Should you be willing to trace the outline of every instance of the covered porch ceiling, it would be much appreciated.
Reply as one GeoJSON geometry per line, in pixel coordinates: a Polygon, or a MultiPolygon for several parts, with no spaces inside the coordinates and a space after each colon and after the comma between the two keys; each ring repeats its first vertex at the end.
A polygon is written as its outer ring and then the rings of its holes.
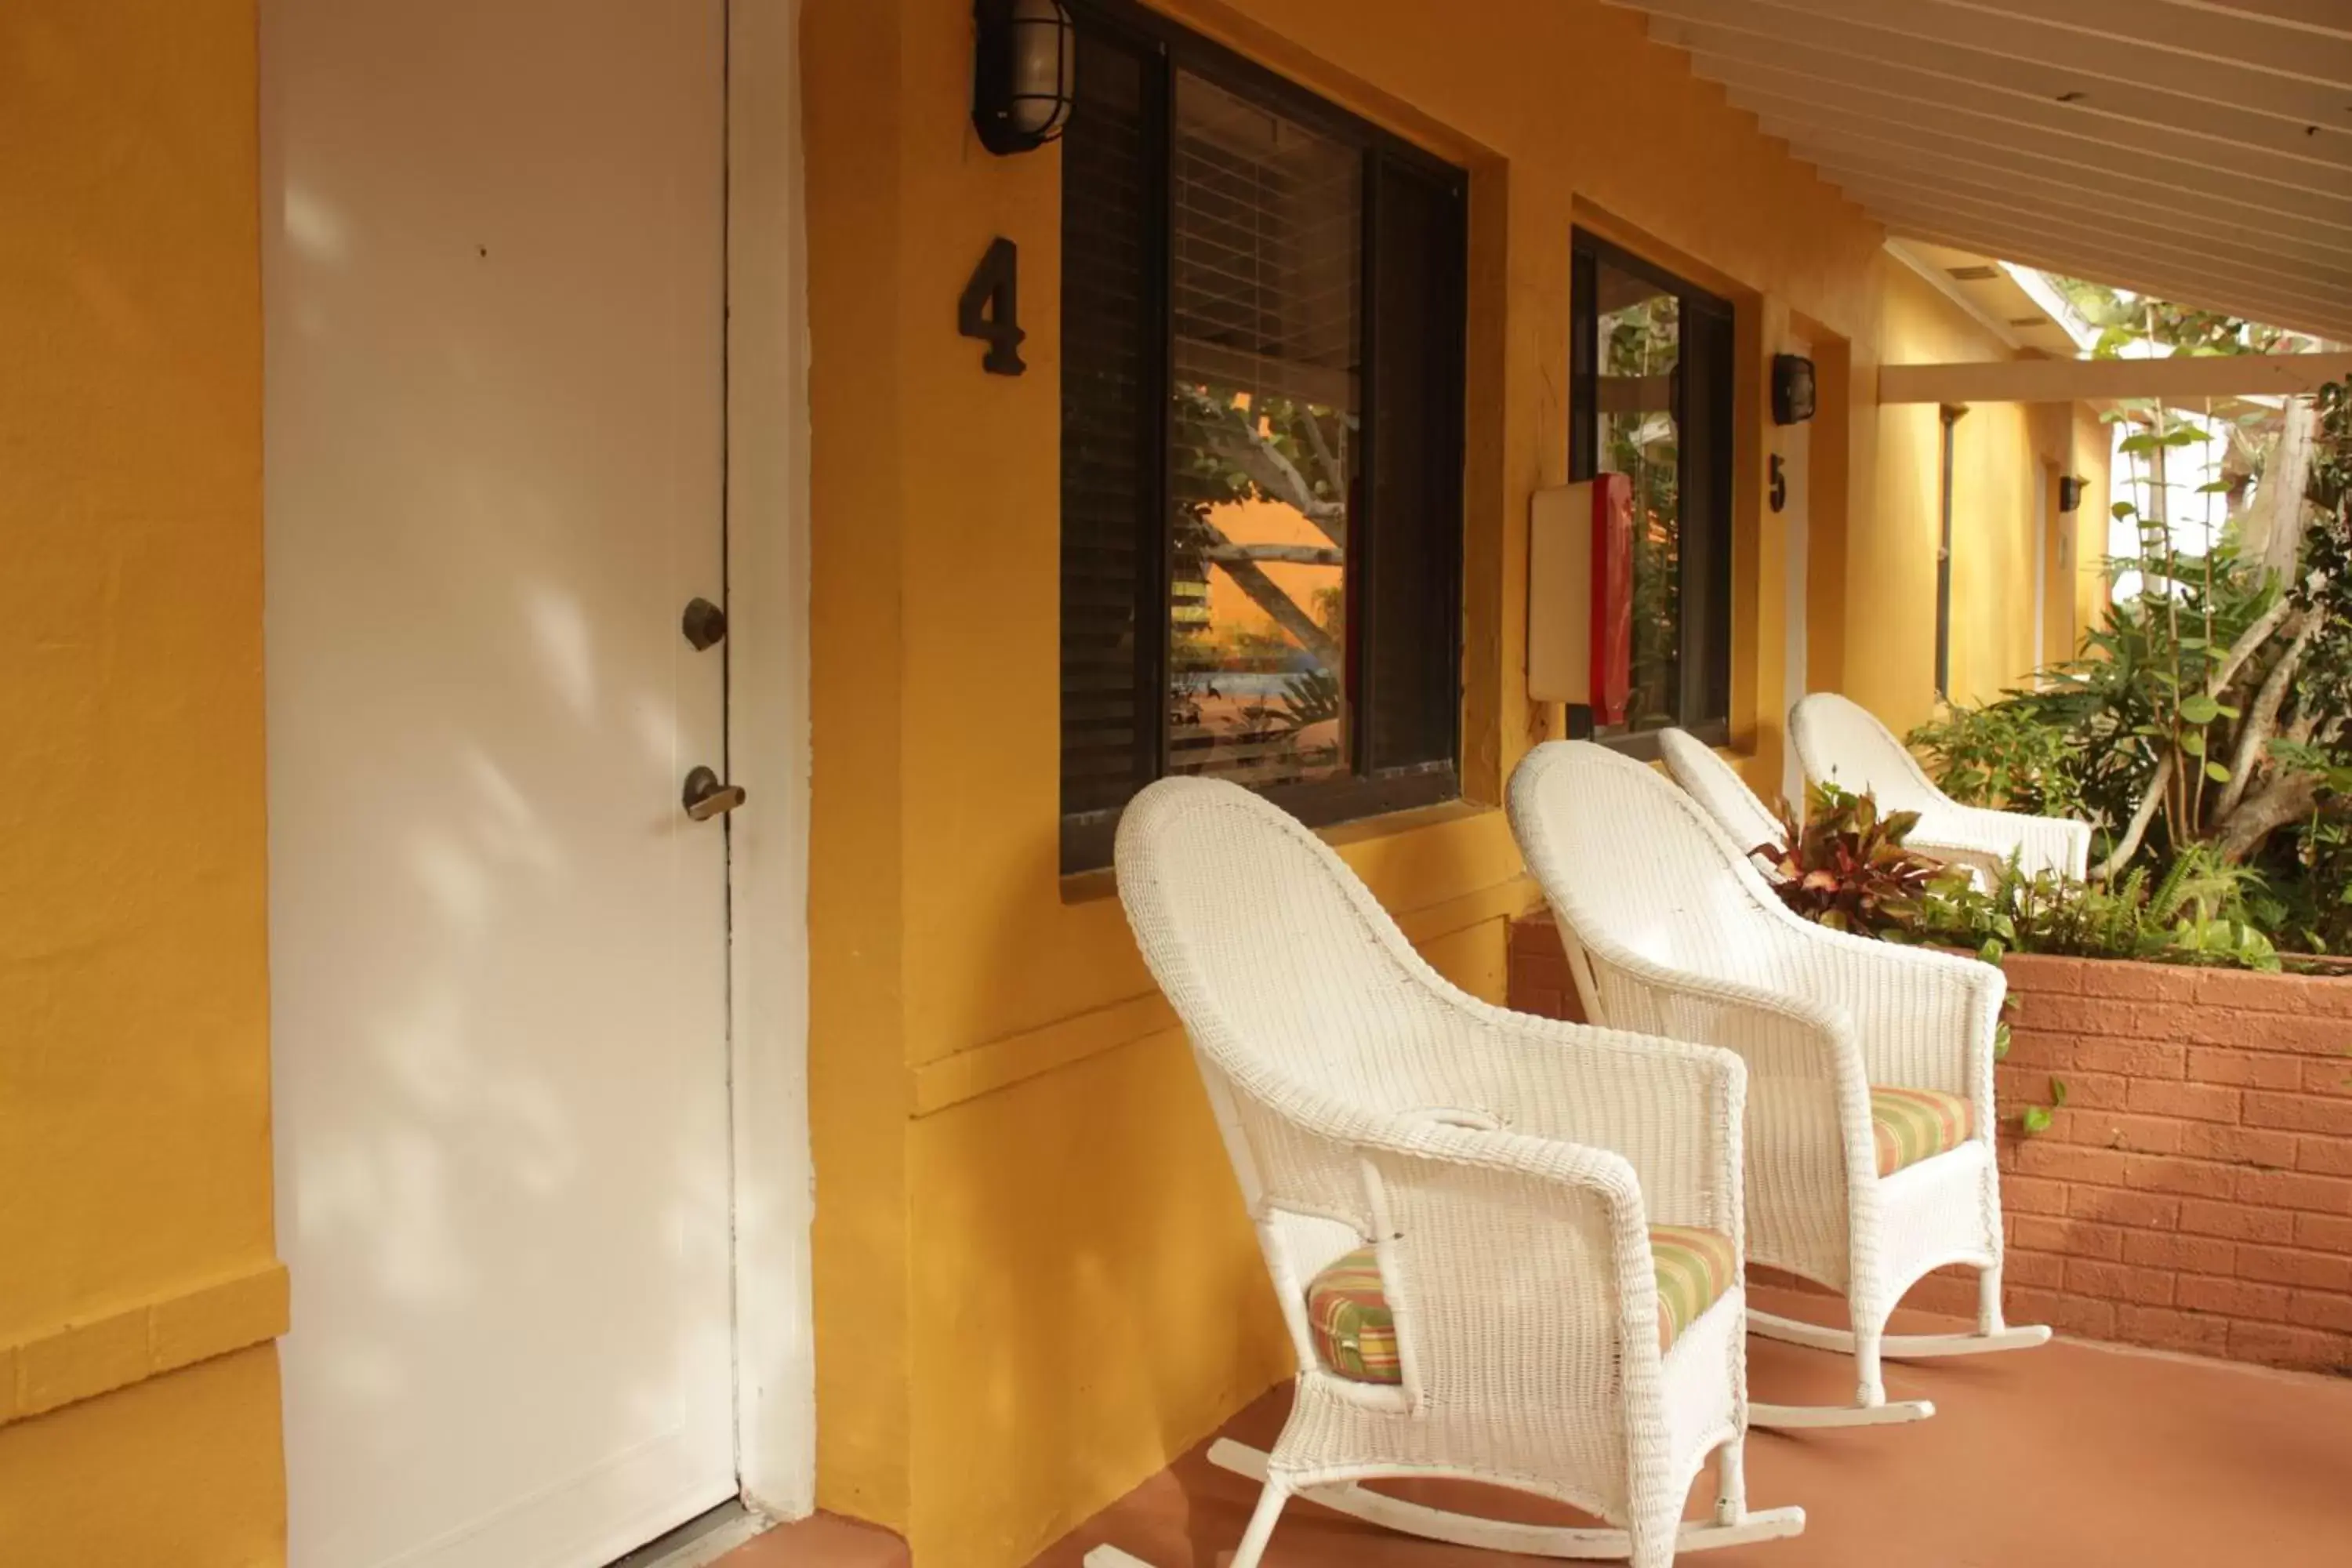
{"type": "Polygon", "coordinates": [[[1604,0],[1647,15],[1651,37],[1689,55],[1694,68],[1897,236],[1989,255],[2352,343],[2352,0],[1604,0]]]}

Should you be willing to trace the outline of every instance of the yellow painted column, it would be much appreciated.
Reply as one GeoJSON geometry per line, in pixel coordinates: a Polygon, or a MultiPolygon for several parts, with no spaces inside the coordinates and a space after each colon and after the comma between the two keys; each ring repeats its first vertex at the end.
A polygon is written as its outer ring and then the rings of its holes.
{"type": "Polygon", "coordinates": [[[906,473],[925,433],[902,361],[905,315],[936,300],[911,298],[903,275],[927,237],[904,184],[903,16],[898,0],[807,0],[802,16],[811,308],[812,731],[815,759],[810,843],[810,1122],[817,1192],[813,1235],[819,1507],[907,1531],[910,1505],[908,1122],[909,1095],[905,1025],[905,574],[906,473]]]}
{"type": "Polygon", "coordinates": [[[283,1559],[284,1504],[274,1338],[285,1326],[285,1280],[273,1257],[268,1091],[260,492],[260,322],[253,0],[11,0],[0,18],[0,1562],[91,1568],[255,1564],[283,1559]]]}

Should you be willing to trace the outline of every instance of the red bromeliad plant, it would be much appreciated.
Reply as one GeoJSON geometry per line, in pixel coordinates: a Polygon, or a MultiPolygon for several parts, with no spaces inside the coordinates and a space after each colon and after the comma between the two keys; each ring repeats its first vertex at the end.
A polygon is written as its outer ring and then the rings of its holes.
{"type": "Polygon", "coordinates": [[[1815,784],[1808,790],[1806,816],[1800,821],[1783,801],[1780,807],[1781,839],[1751,849],[1783,901],[1798,914],[1831,929],[1877,937],[1904,932],[1917,922],[1926,895],[1943,879],[1962,874],[1906,847],[1906,840],[1918,820],[1916,812],[1902,811],[1881,815],[1872,795],[1851,794],[1833,785],[1815,784]]]}

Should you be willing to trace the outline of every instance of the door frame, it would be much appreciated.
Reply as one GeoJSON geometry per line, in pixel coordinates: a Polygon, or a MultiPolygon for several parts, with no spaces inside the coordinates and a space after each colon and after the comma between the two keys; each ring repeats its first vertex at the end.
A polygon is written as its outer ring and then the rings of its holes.
{"type": "Polygon", "coordinates": [[[730,778],[748,789],[748,807],[730,822],[730,1094],[734,1127],[734,1363],[736,1366],[736,1473],[746,1498],[780,1520],[816,1510],[816,1365],[808,1239],[814,1207],[809,1136],[809,444],[807,265],[800,128],[800,0],[727,0],[727,714],[730,778]]]}
{"type": "Polygon", "coordinates": [[[748,789],[748,805],[730,819],[730,1092],[733,1134],[737,1470],[743,1495],[768,1514],[789,1521],[814,1510],[815,1408],[810,1228],[814,1212],[807,1100],[808,859],[811,763],[806,258],[798,44],[801,0],[726,0],[726,520],[729,778],[748,789]]]}
{"type": "MultiPolygon", "coordinates": [[[[730,1139],[734,1473],[739,1491],[765,1513],[787,1521],[814,1510],[814,1368],[810,1230],[814,1206],[807,1102],[807,850],[811,782],[806,276],[798,38],[802,0],[719,0],[724,19],[722,309],[726,310],[722,490],[728,668],[725,773],[749,791],[748,808],[728,818],[727,1072],[730,1139]]],[[[271,77],[264,67],[258,152],[265,196],[283,186],[271,77]]]]}

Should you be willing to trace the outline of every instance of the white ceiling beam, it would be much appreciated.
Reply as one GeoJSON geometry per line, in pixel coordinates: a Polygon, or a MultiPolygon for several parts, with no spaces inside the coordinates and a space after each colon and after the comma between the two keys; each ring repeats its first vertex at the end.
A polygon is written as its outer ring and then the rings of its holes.
{"type": "Polygon", "coordinates": [[[2249,21],[2274,23],[2326,37],[2352,39],[2352,17],[2340,0],[2161,0],[2167,8],[2211,15],[2231,22],[2249,21]]]}
{"type": "Polygon", "coordinates": [[[2081,89],[2095,102],[2106,100],[2118,88],[2151,91],[2298,123],[2344,125],[2352,99],[2352,46],[2252,24],[2222,26],[2237,47],[2262,53],[2267,64],[2255,64],[2238,52],[2201,52],[2167,47],[2141,0],[2123,0],[2138,13],[2137,24],[2105,31],[2082,26],[2115,10],[2112,0],[2044,1],[2034,9],[1929,0],[1611,0],[1656,16],[1726,25],[1913,64],[1948,58],[1942,69],[2050,97],[2081,89]],[[1840,34],[1858,41],[1833,46],[1840,34]]]}
{"type": "Polygon", "coordinates": [[[2051,243],[2047,237],[1962,231],[1950,225],[1920,219],[1883,220],[1895,236],[1935,243],[2103,283],[2114,287],[2312,335],[2334,342],[2352,342],[2352,316],[2338,316],[2252,295],[2232,279],[2183,275],[2138,257],[2101,253],[2051,243]]]}
{"type": "Polygon", "coordinates": [[[2148,257],[2209,269],[2218,276],[2242,277],[2248,285],[2284,299],[2306,299],[2315,304],[2352,310],[2352,273],[2341,261],[2305,267],[2272,259],[2269,253],[2188,231],[2086,214],[2020,194],[1986,195],[1949,186],[1857,174],[1851,184],[1841,181],[1841,188],[1874,212],[1950,213],[1954,226],[1965,228],[1981,222],[2027,226],[2051,234],[2052,237],[2117,246],[2148,257]]]}
{"type": "Polygon", "coordinates": [[[2295,355],[2224,355],[2145,359],[2032,359],[1923,364],[1889,364],[1879,367],[1878,401],[1882,404],[1941,404],[2100,402],[2147,398],[2169,402],[2206,398],[2307,394],[2328,383],[2352,377],[2352,352],[2295,355]]]}
{"type": "Polygon", "coordinates": [[[2232,60],[2289,75],[2352,84],[2352,17],[2336,0],[2303,0],[2303,7],[2310,16],[2328,13],[2332,26],[2297,25],[2297,0],[2284,0],[2273,16],[2257,4],[2209,4],[2204,0],[2171,0],[2153,5],[2143,0],[1960,0],[1948,1],[2004,15],[2044,19],[2105,37],[2130,39],[2205,58],[2232,60]]]}
{"type": "MultiPolygon", "coordinates": [[[[2229,15],[2191,5],[2160,5],[2141,0],[1768,0],[1773,5],[1855,17],[1870,24],[2005,54],[2011,53],[2203,96],[2221,79],[2243,85],[2242,71],[2342,89],[2352,89],[2352,30],[2331,37],[2242,14],[2229,15]],[[2219,67],[2219,77],[2190,77],[2165,59],[2219,67]]],[[[1647,5],[1649,0],[1606,0],[1647,5]]]]}
{"type": "Polygon", "coordinates": [[[2073,275],[2352,343],[2352,0],[1606,0],[1644,13],[1653,39],[1687,53],[1691,68],[1895,234],[2073,275]]]}
{"type": "MultiPolygon", "coordinates": [[[[1865,205],[1891,229],[1906,234],[1930,225],[1941,232],[1979,237],[1969,248],[2011,260],[2027,260],[2006,247],[2028,244],[2044,251],[2083,258],[2107,268],[2119,263],[2194,284],[2208,296],[2216,289],[2226,289],[2233,299],[2262,301],[2265,307],[2290,317],[2254,316],[2268,324],[2293,327],[2296,320],[2321,319],[2337,322],[2352,318],[2352,300],[2339,293],[2320,293],[2278,284],[2273,279],[2252,276],[2202,258],[2112,238],[2094,229],[2064,229],[2029,216],[2008,216],[1964,210],[1937,199],[1884,195],[1865,205]]],[[[2076,275],[2136,288],[2106,271],[2076,271],[2076,275]]],[[[2204,303],[2196,293],[2179,298],[2182,304],[2204,303]]]]}
{"type": "MultiPolygon", "coordinates": [[[[2025,90],[2014,85],[2037,74],[2016,65],[1982,76],[1968,74],[1971,59],[1963,53],[1850,29],[1793,18],[1795,25],[1770,34],[1655,15],[1649,23],[1653,40],[1690,53],[1697,75],[1729,83],[1760,68],[1783,72],[1823,85],[1814,89],[1865,91],[1913,102],[1945,104],[2050,132],[2067,133],[2284,183],[2341,191],[2352,175],[2352,132],[2328,125],[2309,135],[2301,123],[2120,87],[2102,90],[2081,103],[2058,102],[2058,91],[2025,90]]],[[[1675,0],[1676,4],[1714,4],[1717,0],[1675,0]]]]}
{"type": "Polygon", "coordinates": [[[2054,187],[2021,176],[2003,177],[1987,171],[1958,172],[1931,162],[1818,145],[1791,138],[1791,152],[1841,187],[1852,191],[1860,186],[1948,192],[1966,200],[2095,221],[2117,233],[2147,232],[2161,237],[2207,233],[2230,237],[2221,244],[2265,263],[2287,262],[2284,270],[2298,275],[2352,277],[2352,245],[2311,241],[2242,226],[2201,210],[2167,209],[2110,195],[2054,187]]]}
{"type": "Polygon", "coordinates": [[[2145,248],[2092,235],[2060,233],[2029,220],[1983,219],[1957,215],[1934,205],[1890,205],[1890,210],[1874,213],[1892,232],[2105,283],[2189,305],[2227,311],[2264,323],[2308,332],[2320,330],[2304,323],[2315,319],[2329,322],[2328,335],[2338,337],[2352,310],[2304,297],[2273,293],[2259,281],[2191,259],[2149,254],[2145,248]]]}
{"type": "Polygon", "coordinates": [[[2091,212],[2109,212],[2176,222],[2188,216],[2305,259],[2334,258],[2352,252],[2352,228],[2200,195],[2184,203],[2182,193],[2158,181],[2078,175],[2070,179],[2049,173],[2053,165],[2018,158],[2005,160],[1995,151],[1975,158],[1942,149],[1961,145],[1948,141],[1937,150],[1838,128],[1790,123],[1776,115],[1766,129],[1789,143],[1793,153],[1834,181],[1836,170],[1898,172],[1915,179],[1997,193],[2021,192],[2091,212]]]}
{"type": "Polygon", "coordinates": [[[2352,315],[2297,303],[2268,300],[2233,286],[2229,280],[2182,275],[2165,268],[2130,258],[2119,260],[2097,255],[1969,234],[1948,232],[1922,222],[1896,220],[1888,232],[1899,239],[1970,249],[1975,254],[1997,253],[2003,261],[2095,282],[2116,289],[2298,333],[2331,346],[2352,342],[2352,315]]]}
{"type": "Polygon", "coordinates": [[[1789,140],[1798,126],[1817,126],[1872,141],[2032,167],[2058,179],[2135,181],[2205,199],[2251,205],[2352,231],[2352,191],[2304,188],[2244,178],[2242,174],[2061,133],[2049,132],[1964,110],[1855,92],[1825,99],[1818,84],[1784,73],[1752,72],[1727,86],[1730,103],[1758,115],[1767,132],[1789,140]]]}

